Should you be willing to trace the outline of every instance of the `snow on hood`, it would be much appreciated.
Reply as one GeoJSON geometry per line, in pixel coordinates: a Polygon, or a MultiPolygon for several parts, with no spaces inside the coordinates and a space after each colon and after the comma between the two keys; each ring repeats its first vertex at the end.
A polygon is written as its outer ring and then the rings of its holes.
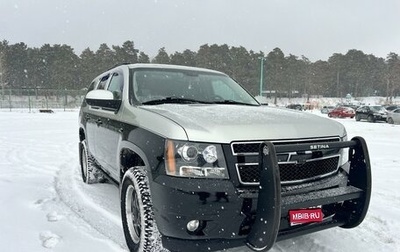
{"type": "Polygon", "coordinates": [[[212,104],[161,104],[163,105],[141,106],[141,108],[161,115],[175,122],[184,128],[190,141],[212,142],[229,143],[233,141],[239,141],[289,139],[334,136],[342,136],[345,131],[343,126],[339,123],[329,119],[318,116],[305,112],[265,106],[222,105],[212,104]]]}

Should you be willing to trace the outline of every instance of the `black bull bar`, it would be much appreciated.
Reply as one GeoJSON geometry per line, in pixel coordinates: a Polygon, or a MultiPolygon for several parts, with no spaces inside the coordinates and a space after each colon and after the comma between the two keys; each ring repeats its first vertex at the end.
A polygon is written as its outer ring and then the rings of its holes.
{"type": "Polygon", "coordinates": [[[296,144],[281,146],[274,146],[270,141],[263,142],[260,146],[259,164],[260,172],[260,187],[257,206],[256,218],[247,237],[246,243],[248,247],[255,251],[267,251],[274,245],[275,241],[317,231],[331,227],[338,226],[345,228],[352,228],[357,226],[362,222],[366,215],[370,201],[371,191],[371,169],[368,151],[365,140],[361,137],[354,137],[351,141],[339,142],[330,142],[314,144],[310,143],[304,144],[296,144]],[[281,185],[277,160],[276,153],[300,151],[306,151],[322,149],[341,149],[343,148],[349,148],[349,159],[350,167],[347,186],[306,193],[307,194],[285,197],[281,197],[281,185]],[[334,218],[328,222],[315,223],[304,225],[284,231],[279,232],[281,216],[286,216],[289,210],[295,208],[305,208],[322,205],[337,203],[342,201],[341,210],[336,213],[334,218]]]}

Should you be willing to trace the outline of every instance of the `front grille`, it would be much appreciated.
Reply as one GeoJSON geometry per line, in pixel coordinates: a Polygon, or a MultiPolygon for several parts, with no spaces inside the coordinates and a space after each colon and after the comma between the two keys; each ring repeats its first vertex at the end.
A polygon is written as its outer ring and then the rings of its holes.
{"type": "MultiPolygon", "coordinates": [[[[258,141],[254,142],[235,142],[231,144],[231,147],[233,155],[258,155],[259,151],[259,147],[262,142],[261,141],[258,141]]],[[[303,144],[310,143],[331,142],[335,142],[340,141],[340,139],[336,137],[332,137],[334,138],[321,138],[313,140],[314,139],[306,139],[287,141],[272,141],[274,145],[294,144],[296,143],[303,144]]]]}
{"type": "MultiPolygon", "coordinates": [[[[312,151],[305,153],[277,153],[278,165],[279,166],[280,178],[282,184],[299,183],[324,177],[334,173],[338,170],[340,155],[337,153],[318,151],[313,153],[312,151]]],[[[236,167],[240,183],[246,185],[258,185],[260,178],[258,163],[240,163],[236,163],[236,167]]],[[[240,143],[231,143],[232,154],[235,156],[257,156],[260,142],[240,142],[240,143]]],[[[330,142],[339,141],[339,138],[327,138],[323,139],[280,142],[273,142],[274,145],[292,144],[299,143],[307,143],[330,142]]]]}
{"type": "MultiPolygon", "coordinates": [[[[314,179],[323,177],[333,173],[338,169],[339,156],[333,156],[327,158],[307,161],[307,162],[303,164],[293,163],[280,163],[279,165],[280,179],[282,183],[290,183],[303,182],[314,179]]],[[[239,176],[240,182],[243,184],[249,184],[255,185],[259,183],[260,177],[259,169],[258,164],[255,163],[251,164],[237,164],[237,168],[239,176]]]]}

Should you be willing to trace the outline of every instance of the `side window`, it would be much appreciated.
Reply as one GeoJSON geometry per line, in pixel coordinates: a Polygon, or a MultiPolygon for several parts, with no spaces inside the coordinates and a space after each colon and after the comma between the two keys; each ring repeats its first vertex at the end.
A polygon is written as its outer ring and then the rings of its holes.
{"type": "Polygon", "coordinates": [[[124,80],[122,73],[113,73],[112,77],[111,78],[110,83],[107,90],[111,91],[114,95],[114,99],[119,100],[123,99],[122,98],[122,95],[124,80]]]}
{"type": "Polygon", "coordinates": [[[97,80],[95,80],[91,82],[90,86],[89,86],[87,91],[89,92],[90,91],[94,90],[95,87],[97,83],[97,80]]]}
{"type": "Polygon", "coordinates": [[[108,80],[110,75],[108,74],[104,76],[103,76],[100,81],[100,82],[97,87],[97,89],[104,89],[108,80]]]}

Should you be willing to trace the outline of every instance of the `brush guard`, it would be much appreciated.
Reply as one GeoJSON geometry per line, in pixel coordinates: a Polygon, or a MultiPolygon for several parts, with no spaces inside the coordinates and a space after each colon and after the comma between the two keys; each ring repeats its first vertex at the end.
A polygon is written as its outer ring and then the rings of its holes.
{"type": "Polygon", "coordinates": [[[246,245],[251,249],[255,251],[266,251],[270,249],[276,241],[293,237],[337,226],[344,228],[352,228],[358,226],[365,218],[369,205],[371,193],[371,169],[368,151],[365,140],[361,137],[354,137],[351,141],[339,142],[330,142],[314,144],[310,143],[304,144],[296,144],[280,146],[275,146],[269,141],[261,143],[259,153],[260,183],[260,187],[258,196],[256,218],[246,239],[246,245]],[[276,153],[302,151],[318,150],[319,147],[324,150],[329,149],[336,149],[349,148],[349,160],[350,166],[347,186],[316,191],[303,194],[282,197],[278,163],[276,153]],[[310,208],[315,206],[333,204],[342,202],[341,206],[335,213],[334,217],[327,221],[302,225],[291,229],[280,231],[281,218],[287,216],[290,209],[310,208]]]}

